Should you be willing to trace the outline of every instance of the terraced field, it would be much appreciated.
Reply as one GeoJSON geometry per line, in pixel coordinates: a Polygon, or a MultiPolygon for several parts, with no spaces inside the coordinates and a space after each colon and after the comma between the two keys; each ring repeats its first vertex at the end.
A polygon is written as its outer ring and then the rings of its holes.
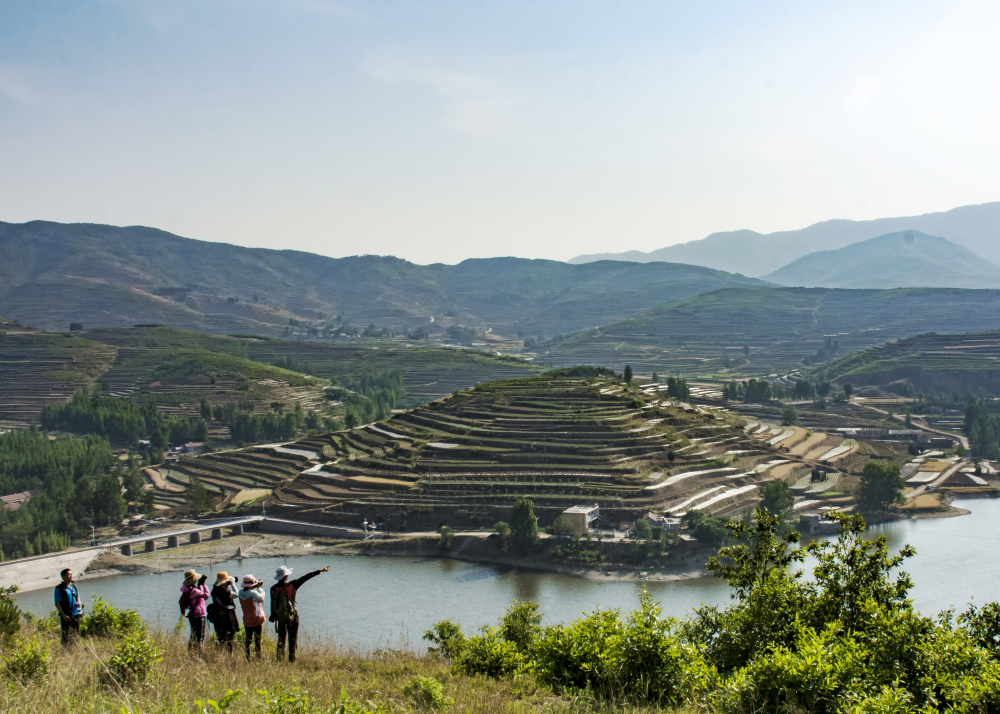
{"type": "Polygon", "coordinates": [[[65,402],[81,387],[90,387],[116,358],[116,348],[92,342],[68,333],[45,333],[12,323],[2,323],[0,329],[7,336],[0,339],[0,425],[22,427],[38,417],[44,404],[51,401],[65,402]]]}
{"type": "Polygon", "coordinates": [[[545,525],[568,506],[595,503],[610,517],[631,518],[644,509],[678,513],[695,508],[717,513],[734,513],[758,500],[758,486],[773,477],[772,469],[788,462],[767,442],[783,432],[782,428],[743,420],[722,409],[697,407],[664,398],[654,390],[626,392],[616,381],[544,376],[487,383],[372,425],[298,442],[292,448],[317,451],[321,462],[275,490],[275,498],[285,504],[325,510],[367,511],[376,506],[383,510],[430,509],[438,513],[509,507],[519,495],[532,497],[545,525]]]}
{"type": "Polygon", "coordinates": [[[992,395],[1000,395],[1000,331],[957,334],[942,334],[930,333],[893,341],[836,359],[822,367],[826,377],[841,383],[849,381],[854,385],[889,386],[897,382],[910,382],[917,390],[948,392],[957,389],[983,389],[992,395]]]}

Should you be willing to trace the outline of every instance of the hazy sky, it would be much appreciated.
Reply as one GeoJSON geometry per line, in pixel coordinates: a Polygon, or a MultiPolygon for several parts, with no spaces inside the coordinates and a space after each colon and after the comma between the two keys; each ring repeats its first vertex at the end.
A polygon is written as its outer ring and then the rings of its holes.
{"type": "Polygon", "coordinates": [[[857,219],[916,214],[1000,199],[1000,42],[1000,2],[600,2],[433,2],[328,2],[321,0],[86,1],[0,0],[0,220],[18,222],[36,219],[151,225],[194,238],[257,246],[304,249],[334,256],[362,253],[393,254],[423,263],[502,255],[564,259],[586,252],[653,249],[728,229],[782,230],[836,217],[857,219]]]}

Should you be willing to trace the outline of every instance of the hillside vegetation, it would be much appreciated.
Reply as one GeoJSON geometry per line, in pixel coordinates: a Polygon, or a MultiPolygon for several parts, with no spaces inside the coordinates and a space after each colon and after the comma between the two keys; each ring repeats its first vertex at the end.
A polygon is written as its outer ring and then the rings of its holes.
{"type": "Polygon", "coordinates": [[[993,263],[950,241],[916,231],[906,231],[881,236],[834,250],[819,251],[800,258],[766,276],[767,280],[783,285],[807,287],[854,288],[942,287],[973,288],[1000,288],[1000,265],[993,263]]]}
{"type": "Polygon", "coordinates": [[[151,228],[34,222],[23,224],[0,223],[0,248],[6,259],[0,267],[0,314],[46,329],[65,329],[73,321],[89,326],[123,326],[152,321],[199,332],[282,335],[287,329],[373,325],[405,333],[420,328],[445,341],[447,328],[461,326],[510,334],[551,336],[631,316],[657,304],[717,287],[763,285],[760,281],[705,268],[673,264],[598,263],[577,266],[555,261],[502,258],[464,261],[457,265],[417,265],[393,257],[365,256],[336,259],[302,252],[255,249],[191,240],[151,228]]]}
{"type": "Polygon", "coordinates": [[[854,290],[811,288],[785,288],[777,289],[723,289],[672,302],[650,310],[640,316],[544,343],[540,357],[556,365],[601,364],[618,370],[631,363],[637,374],[715,375],[724,380],[736,375],[758,376],[789,372],[805,362],[820,362],[892,340],[927,332],[972,332],[997,328],[1000,291],[920,288],[885,290],[854,290]],[[725,369],[725,359],[732,361],[732,369],[725,369]]]}
{"type": "Polygon", "coordinates": [[[814,252],[838,249],[855,243],[886,234],[912,230],[943,237],[990,261],[1000,263],[1000,202],[954,208],[949,211],[916,216],[859,221],[838,219],[821,222],[802,229],[762,234],[749,230],[739,230],[714,233],[703,239],[673,245],[646,253],[635,251],[579,256],[569,262],[580,263],[596,260],[667,261],[705,266],[752,276],[764,276],[799,258],[814,252]]]}
{"type": "Polygon", "coordinates": [[[890,342],[838,358],[816,368],[825,378],[838,383],[849,382],[856,386],[874,386],[898,388],[908,384],[920,392],[973,392],[980,390],[991,396],[1000,395],[1000,331],[954,334],[929,333],[890,342]]]}

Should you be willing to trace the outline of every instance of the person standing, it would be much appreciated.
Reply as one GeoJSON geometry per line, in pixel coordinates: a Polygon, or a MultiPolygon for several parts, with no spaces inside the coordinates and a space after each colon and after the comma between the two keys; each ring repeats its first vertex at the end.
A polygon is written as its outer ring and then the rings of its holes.
{"type": "Polygon", "coordinates": [[[243,613],[246,655],[248,662],[250,658],[251,641],[254,641],[257,659],[261,658],[261,647],[263,624],[266,618],[264,607],[265,594],[263,588],[263,582],[257,580],[252,574],[246,574],[242,581],[242,588],[238,595],[243,613]]]}
{"type": "Polygon", "coordinates": [[[62,582],[55,587],[54,596],[55,605],[61,619],[61,635],[62,643],[65,647],[69,647],[79,639],[80,629],[80,619],[84,611],[84,607],[75,584],[75,577],[72,569],[66,568],[60,572],[62,582]]]}
{"type": "Polygon", "coordinates": [[[289,581],[289,577],[292,573],[292,569],[282,565],[276,570],[275,580],[279,581],[270,588],[271,606],[271,612],[270,621],[275,622],[278,636],[277,643],[277,661],[283,661],[286,638],[288,642],[289,662],[294,662],[297,643],[297,634],[299,627],[299,619],[298,612],[295,606],[297,590],[306,582],[319,574],[329,572],[329,566],[309,573],[295,580],[289,581]]]}
{"type": "Polygon", "coordinates": [[[224,571],[220,571],[217,575],[217,579],[211,591],[212,601],[217,611],[213,622],[219,644],[227,646],[230,652],[232,652],[235,637],[239,629],[239,623],[235,610],[235,603],[238,595],[235,585],[235,581],[224,571]]]}
{"type": "Polygon", "coordinates": [[[189,642],[189,651],[196,648],[200,658],[202,654],[206,627],[207,601],[210,597],[210,593],[206,584],[207,576],[197,574],[193,568],[184,572],[184,581],[181,590],[180,606],[182,614],[189,619],[191,634],[189,642]]]}

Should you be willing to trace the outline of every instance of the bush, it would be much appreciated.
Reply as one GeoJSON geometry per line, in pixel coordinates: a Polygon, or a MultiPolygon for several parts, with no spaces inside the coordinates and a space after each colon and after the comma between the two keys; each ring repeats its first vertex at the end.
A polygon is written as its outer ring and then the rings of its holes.
{"type": "Polygon", "coordinates": [[[12,585],[0,589],[0,643],[8,642],[14,638],[20,629],[20,624],[21,612],[11,596],[18,590],[18,585],[12,585]]]}
{"type": "Polygon", "coordinates": [[[444,619],[434,624],[432,629],[424,632],[423,638],[437,646],[428,647],[429,652],[439,654],[453,661],[461,655],[466,646],[466,638],[458,624],[444,619]]]}
{"type": "Polygon", "coordinates": [[[102,638],[125,637],[136,635],[145,635],[148,627],[135,610],[124,608],[117,608],[111,605],[95,593],[90,614],[84,616],[81,620],[80,632],[82,637],[102,638]]]}
{"type": "Polygon", "coordinates": [[[122,642],[116,647],[114,656],[105,663],[98,663],[98,679],[106,686],[124,689],[131,686],[144,684],[152,673],[154,665],[160,661],[160,650],[142,633],[132,633],[125,636],[122,642]]]}
{"type": "Polygon", "coordinates": [[[467,674],[479,674],[496,678],[513,676],[519,673],[528,664],[527,660],[515,643],[504,640],[500,631],[490,626],[482,627],[482,634],[468,638],[461,654],[455,664],[457,670],[467,674]]]}
{"type": "Polygon", "coordinates": [[[454,544],[454,532],[449,526],[442,526],[439,532],[440,536],[438,540],[438,547],[444,550],[450,550],[454,544]]]}
{"type": "Polygon", "coordinates": [[[426,711],[447,711],[454,703],[453,699],[445,696],[443,685],[433,677],[418,676],[413,678],[402,691],[403,695],[410,699],[419,710],[426,711]]]}
{"type": "Polygon", "coordinates": [[[10,679],[23,684],[27,684],[33,681],[41,681],[47,677],[51,658],[46,643],[40,642],[35,638],[29,641],[19,641],[11,653],[3,658],[5,675],[10,679]]]}

